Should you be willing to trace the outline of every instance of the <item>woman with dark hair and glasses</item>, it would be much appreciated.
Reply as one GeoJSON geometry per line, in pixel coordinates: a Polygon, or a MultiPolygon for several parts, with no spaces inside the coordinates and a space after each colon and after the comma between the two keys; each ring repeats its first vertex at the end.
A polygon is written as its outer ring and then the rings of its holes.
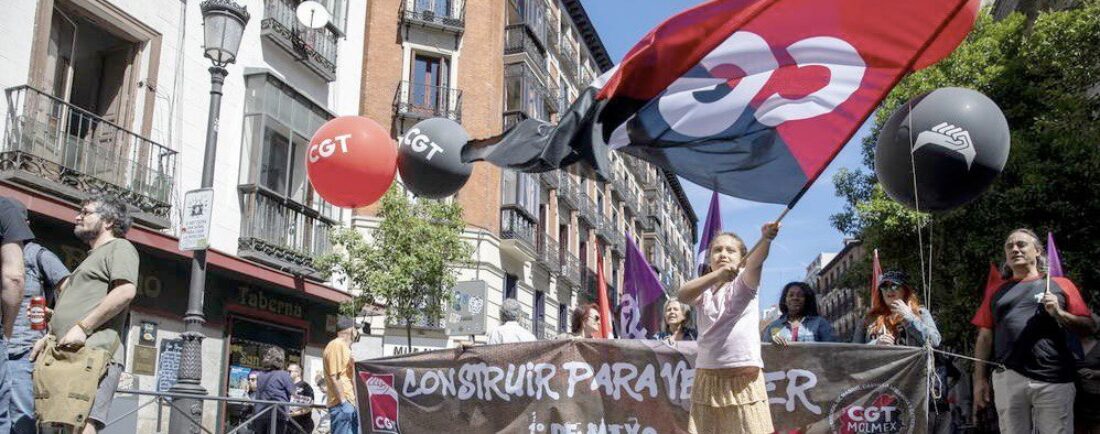
{"type": "Polygon", "coordinates": [[[601,318],[598,305],[593,303],[578,305],[572,312],[571,317],[571,325],[569,333],[564,333],[556,337],[556,339],[583,338],[600,338],[601,334],[601,318]]]}
{"type": "Polygon", "coordinates": [[[790,282],[784,286],[781,293],[779,305],[781,316],[766,327],[762,334],[762,340],[769,341],[781,346],[785,346],[791,342],[831,342],[835,341],[833,329],[829,322],[819,314],[817,303],[816,294],[809,284],[802,282],[790,282]]]}

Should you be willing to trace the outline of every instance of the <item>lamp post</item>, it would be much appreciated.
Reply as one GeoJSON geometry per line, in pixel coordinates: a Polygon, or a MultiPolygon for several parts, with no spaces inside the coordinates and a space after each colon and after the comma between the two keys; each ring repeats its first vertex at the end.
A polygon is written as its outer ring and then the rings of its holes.
{"type": "MultiPolygon", "coordinates": [[[[205,0],[200,5],[203,18],[205,55],[214,64],[209,70],[211,77],[210,101],[204,159],[201,182],[201,188],[212,188],[213,182],[222,91],[222,86],[228,73],[225,66],[235,62],[244,29],[250,17],[246,8],[230,0],[205,0]]],[[[206,274],[206,249],[194,250],[189,289],[188,307],[184,316],[185,332],[180,336],[183,340],[178,378],[169,392],[183,394],[204,395],[208,392],[201,386],[202,370],[202,326],[206,323],[203,310],[206,274]]],[[[193,398],[176,398],[172,407],[169,428],[170,434],[201,433],[203,400],[193,398]]]]}

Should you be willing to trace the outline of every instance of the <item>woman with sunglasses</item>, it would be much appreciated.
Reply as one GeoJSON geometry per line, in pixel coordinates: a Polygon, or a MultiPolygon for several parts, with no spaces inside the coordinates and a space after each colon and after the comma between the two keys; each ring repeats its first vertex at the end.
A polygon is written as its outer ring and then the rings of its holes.
{"type": "Polygon", "coordinates": [[[601,338],[601,318],[598,305],[593,303],[578,305],[572,312],[571,317],[571,327],[569,333],[564,333],[556,337],[556,339],[583,338],[601,338]]]}
{"type": "Polygon", "coordinates": [[[852,342],[885,345],[922,346],[927,342],[933,347],[939,347],[941,336],[929,311],[921,306],[913,288],[907,284],[904,273],[897,271],[888,271],[882,275],[879,286],[872,294],[871,308],[866,317],[862,327],[858,327],[854,330],[852,342]]]}

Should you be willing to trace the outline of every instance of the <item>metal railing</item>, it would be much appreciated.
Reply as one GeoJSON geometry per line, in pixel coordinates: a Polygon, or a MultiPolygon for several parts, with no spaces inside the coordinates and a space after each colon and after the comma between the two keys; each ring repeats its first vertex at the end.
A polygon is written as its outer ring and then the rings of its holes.
{"type": "Polygon", "coordinates": [[[145,212],[165,218],[169,215],[177,156],[177,152],[168,148],[88,111],[32,87],[25,85],[6,89],[8,111],[6,121],[6,134],[0,159],[3,170],[16,169],[83,192],[110,191],[145,212]]]}
{"type": "Polygon", "coordinates": [[[406,81],[401,81],[396,94],[394,103],[397,113],[403,116],[424,119],[436,117],[444,117],[459,122],[461,121],[461,113],[462,91],[454,88],[406,81]]]}
{"type": "Polygon", "coordinates": [[[313,29],[301,24],[296,15],[296,7],[299,1],[285,0],[264,0],[264,18],[261,23],[261,34],[270,37],[275,42],[292,54],[300,58],[310,68],[329,81],[335,80],[338,36],[329,26],[313,29]]]}
{"type": "Polygon", "coordinates": [[[562,269],[558,242],[544,232],[540,232],[538,236],[538,261],[550,272],[554,274],[560,273],[562,269]]]}
{"type": "Polygon", "coordinates": [[[561,266],[561,277],[566,281],[570,283],[574,286],[579,286],[581,283],[581,278],[580,273],[581,267],[579,259],[577,256],[569,252],[567,248],[562,248],[560,252],[561,266]]]}
{"type": "Polygon", "coordinates": [[[501,212],[501,238],[518,240],[527,244],[533,252],[536,245],[536,237],[537,227],[536,222],[523,212],[518,209],[510,207],[502,207],[501,212]]]}
{"type": "Polygon", "coordinates": [[[596,205],[587,193],[582,189],[578,189],[576,203],[575,205],[579,212],[579,216],[588,222],[592,226],[597,227],[598,225],[597,213],[598,213],[596,205]]]}
{"type": "Polygon", "coordinates": [[[442,3],[431,0],[405,0],[402,4],[401,16],[406,22],[426,25],[458,33],[464,32],[465,24],[465,1],[457,0],[449,1],[442,3]]]}
{"type": "Polygon", "coordinates": [[[546,57],[542,46],[536,43],[535,39],[528,30],[528,26],[521,24],[515,24],[505,27],[505,40],[504,55],[526,53],[530,59],[530,63],[534,64],[543,74],[547,74],[546,57]]]}
{"type": "Polygon", "coordinates": [[[575,209],[577,208],[578,198],[576,195],[579,190],[579,186],[575,183],[567,173],[561,172],[560,180],[561,180],[558,192],[559,199],[569,206],[575,209]]]}
{"type": "Polygon", "coordinates": [[[561,70],[574,85],[578,85],[577,81],[578,75],[578,50],[568,38],[563,38],[560,44],[560,49],[559,62],[561,70]]]}
{"type": "Polygon", "coordinates": [[[166,406],[175,410],[185,418],[193,428],[197,428],[202,432],[210,434],[236,434],[247,428],[252,432],[255,428],[255,423],[262,418],[268,418],[268,432],[254,434],[309,434],[294,420],[285,416],[285,431],[279,429],[280,416],[293,412],[286,407],[307,408],[318,410],[327,411],[327,407],[319,404],[310,404],[276,401],[255,400],[251,399],[204,395],[196,395],[138,390],[120,389],[115,395],[132,395],[141,398],[149,398],[148,401],[118,416],[111,418],[105,423],[105,427],[109,427],[122,421],[153,404],[157,404],[156,428],[154,432],[161,433],[164,418],[162,412],[166,406]],[[201,421],[190,418],[190,410],[181,408],[174,402],[174,398],[185,398],[203,401],[211,401],[254,406],[261,404],[267,407],[255,413],[234,427],[225,427],[220,430],[213,431],[204,426],[201,421]]]}
{"type": "Polygon", "coordinates": [[[556,103],[553,93],[545,86],[536,73],[522,63],[512,63],[505,66],[505,80],[507,89],[511,92],[516,91],[519,95],[507,95],[505,102],[506,121],[508,113],[521,112],[524,118],[533,118],[549,122],[551,112],[557,112],[556,103]]]}
{"type": "Polygon", "coordinates": [[[313,267],[313,257],[332,250],[330,235],[332,228],[338,224],[337,220],[325,216],[315,210],[255,185],[244,185],[239,187],[241,196],[241,231],[239,239],[239,249],[242,254],[260,254],[270,261],[276,261],[276,265],[307,268],[311,275],[317,271],[313,267]]]}

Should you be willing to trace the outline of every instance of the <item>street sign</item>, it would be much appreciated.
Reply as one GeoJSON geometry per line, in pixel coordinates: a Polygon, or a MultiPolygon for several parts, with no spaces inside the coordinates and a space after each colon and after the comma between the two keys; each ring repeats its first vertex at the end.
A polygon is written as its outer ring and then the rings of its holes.
{"type": "Polygon", "coordinates": [[[453,289],[454,293],[453,299],[447,306],[445,317],[445,332],[447,336],[465,336],[486,334],[486,313],[487,305],[486,301],[487,287],[486,281],[474,281],[458,282],[453,289]]]}
{"type": "Polygon", "coordinates": [[[203,250],[208,248],[213,206],[213,189],[206,188],[189,191],[185,193],[180,226],[179,249],[185,251],[203,250]]]}

